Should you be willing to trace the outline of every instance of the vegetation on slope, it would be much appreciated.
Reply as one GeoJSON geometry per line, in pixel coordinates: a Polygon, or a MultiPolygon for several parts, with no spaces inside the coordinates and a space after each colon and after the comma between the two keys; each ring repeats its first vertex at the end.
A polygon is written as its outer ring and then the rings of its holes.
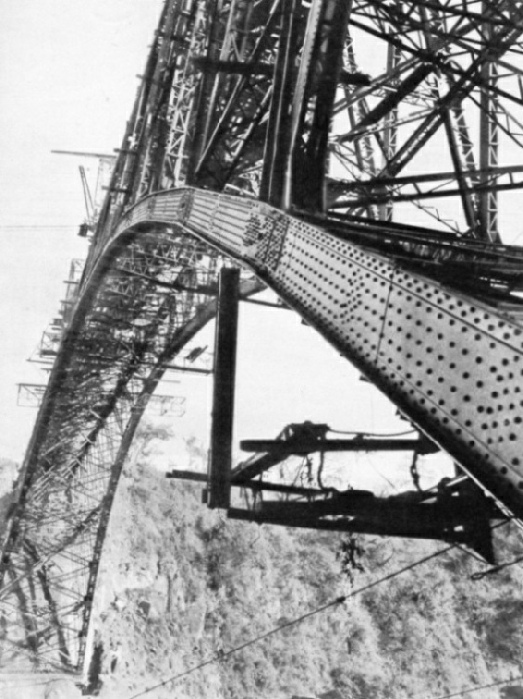
{"type": "MultiPolygon", "coordinates": [[[[200,488],[188,483],[168,480],[154,468],[154,440],[150,434],[129,464],[119,490],[103,562],[103,573],[98,593],[97,641],[103,652],[101,697],[129,697],[134,692],[163,682],[276,627],[285,626],[281,631],[145,695],[159,699],[175,696],[179,699],[289,699],[293,696],[315,697],[334,689],[345,699],[408,699],[435,696],[521,674],[523,652],[523,568],[514,565],[496,575],[473,581],[471,575],[485,567],[463,551],[456,549],[294,625],[284,626],[290,621],[444,547],[441,543],[365,540],[364,572],[355,572],[354,588],[339,568],[340,535],[268,527],[230,521],[218,512],[209,512],[200,502],[200,488]]],[[[501,560],[508,560],[519,550],[516,536],[501,540],[501,560]]],[[[479,699],[499,698],[497,687],[474,694],[479,699]]],[[[192,444],[193,457],[202,458],[192,444]]]]}

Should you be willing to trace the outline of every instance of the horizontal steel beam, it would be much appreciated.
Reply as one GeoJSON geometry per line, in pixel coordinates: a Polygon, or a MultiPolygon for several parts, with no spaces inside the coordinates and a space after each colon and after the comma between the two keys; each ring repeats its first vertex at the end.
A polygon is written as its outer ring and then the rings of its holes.
{"type": "MultiPolygon", "coordinates": [[[[233,477],[231,483],[232,487],[247,488],[254,491],[265,491],[309,497],[325,496],[325,491],[316,489],[301,487],[256,480],[251,480],[235,482],[233,477]]],[[[166,477],[172,479],[190,480],[190,481],[207,483],[207,475],[202,473],[185,470],[174,470],[166,473],[166,477]]]]}
{"type": "Polygon", "coordinates": [[[240,299],[244,302],[249,304],[285,310],[292,310],[283,304],[279,303],[273,303],[256,299],[247,298],[245,299],[240,299]]]}
{"type": "Polygon", "coordinates": [[[267,452],[273,455],[286,456],[295,454],[300,455],[318,452],[378,452],[415,451],[419,453],[434,453],[438,449],[425,440],[415,439],[362,439],[355,438],[351,439],[309,440],[302,439],[298,440],[245,440],[240,442],[240,448],[244,451],[257,453],[262,452],[267,452]]]}
{"type": "Polygon", "coordinates": [[[250,76],[251,75],[264,75],[268,76],[272,75],[274,68],[272,64],[256,61],[213,60],[203,56],[198,56],[193,59],[194,66],[199,70],[210,73],[221,72],[228,74],[234,74],[250,76]]]}
{"type": "Polygon", "coordinates": [[[406,194],[397,194],[391,193],[380,195],[374,195],[349,199],[338,200],[329,205],[329,209],[360,208],[367,205],[372,204],[386,203],[387,201],[398,202],[403,202],[450,197],[456,197],[462,194],[468,194],[472,195],[490,192],[509,191],[523,188],[523,181],[503,184],[492,183],[469,187],[465,186],[446,190],[436,190],[421,192],[417,192],[406,194]]]}
{"type": "MultiPolygon", "coordinates": [[[[394,178],[386,177],[376,177],[370,180],[366,180],[353,182],[338,182],[334,180],[329,180],[331,183],[346,187],[347,190],[372,189],[384,186],[393,186],[395,187],[406,184],[416,184],[456,179],[457,176],[455,171],[446,171],[437,173],[418,173],[408,176],[402,176],[394,178]]],[[[462,174],[465,178],[476,177],[482,174],[488,177],[496,177],[506,174],[511,174],[523,172],[523,166],[504,166],[502,167],[490,167],[482,170],[478,169],[464,170],[462,174]]]]}
{"type": "Polygon", "coordinates": [[[286,454],[270,453],[267,453],[254,456],[239,464],[233,469],[232,476],[235,482],[246,482],[264,473],[274,466],[278,465],[286,458],[286,454]]]}
{"type": "Polygon", "coordinates": [[[246,521],[268,525],[363,534],[414,539],[430,539],[443,540],[468,545],[479,553],[491,564],[496,564],[487,520],[485,517],[482,527],[474,530],[473,525],[469,525],[465,531],[458,527],[454,529],[444,529],[435,522],[427,522],[425,526],[417,526],[415,522],[406,518],[400,520],[358,517],[339,517],[335,519],[325,519],[309,516],[305,513],[298,515],[285,514],[284,512],[271,514],[238,508],[230,508],[226,514],[230,519],[246,521]]]}

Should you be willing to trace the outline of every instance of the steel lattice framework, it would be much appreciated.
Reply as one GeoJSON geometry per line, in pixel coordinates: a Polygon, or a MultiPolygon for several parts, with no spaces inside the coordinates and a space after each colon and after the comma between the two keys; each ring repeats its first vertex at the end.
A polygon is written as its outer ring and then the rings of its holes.
{"type": "Polygon", "coordinates": [[[76,672],[84,666],[99,559],[117,482],[139,420],[168,363],[216,312],[217,273],[225,264],[243,267],[241,293],[249,295],[268,285],[380,388],[420,430],[445,450],[511,513],[523,517],[523,396],[522,249],[500,242],[512,237],[523,165],[523,3],[517,0],[311,0],[166,0],[83,273],[64,312],[61,342],[20,478],[17,502],[9,516],[3,544],[0,598],[2,668],[76,672]]]}

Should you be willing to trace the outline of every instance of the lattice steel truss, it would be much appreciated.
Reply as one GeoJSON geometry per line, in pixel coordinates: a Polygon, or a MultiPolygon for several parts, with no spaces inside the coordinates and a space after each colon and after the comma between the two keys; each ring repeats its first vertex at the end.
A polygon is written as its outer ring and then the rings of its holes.
{"type": "MultiPolygon", "coordinates": [[[[349,25],[349,36],[363,35],[383,40],[388,52],[387,69],[367,87],[349,89],[336,106],[335,112],[359,110],[358,118],[352,117],[349,132],[342,127],[335,141],[335,154],[348,174],[347,188],[343,194],[341,186],[336,189],[336,208],[392,204],[396,202],[412,202],[452,230],[499,243],[498,193],[522,187],[513,177],[521,171],[522,98],[521,85],[521,5],[516,2],[430,2],[353,2],[349,25]],[[423,201],[454,197],[461,202],[459,207],[445,207],[458,222],[444,219],[440,212],[442,205],[428,209],[423,201]],[[359,142],[373,142],[375,168],[371,170],[358,154],[359,142]],[[437,155],[430,151],[432,141],[439,150],[437,155]],[[437,166],[430,173],[430,160],[437,166]],[[402,176],[411,167],[415,173],[402,176]]],[[[354,71],[354,55],[347,68],[354,71]]]]}
{"type": "MultiPolygon", "coordinates": [[[[518,236],[513,229],[523,166],[523,3],[518,0],[279,0],[166,0],[82,277],[72,288],[63,315],[65,327],[59,347],[53,336],[49,352],[57,356],[19,481],[19,499],[9,518],[0,567],[1,664],[22,669],[77,671],[84,662],[98,563],[114,493],[137,423],[168,362],[215,312],[216,272],[231,257],[256,273],[389,396],[416,425],[456,459],[511,512],[523,515],[521,337],[522,251],[499,242],[518,236]]],[[[246,278],[243,293],[255,292],[262,284],[246,278]]]]}
{"type": "Polygon", "coordinates": [[[4,620],[0,662],[12,668],[44,671],[77,670],[83,657],[100,552],[119,473],[135,427],[150,398],[164,406],[166,396],[152,396],[168,362],[213,314],[217,273],[223,263],[213,251],[193,238],[175,234],[165,226],[110,253],[92,279],[85,282],[71,324],[66,330],[22,473],[17,511],[12,519],[2,558],[3,585],[0,597],[0,608],[4,620]]]}

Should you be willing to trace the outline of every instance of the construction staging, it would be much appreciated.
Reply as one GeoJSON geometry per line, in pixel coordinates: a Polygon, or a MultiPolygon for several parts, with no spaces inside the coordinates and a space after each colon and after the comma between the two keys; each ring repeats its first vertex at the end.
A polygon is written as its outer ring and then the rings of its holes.
{"type": "Polygon", "coordinates": [[[92,241],[85,267],[72,265],[65,304],[44,336],[39,356],[53,360],[46,389],[24,385],[25,396],[40,406],[4,534],[0,570],[1,666],[6,672],[83,674],[89,653],[91,616],[99,563],[114,494],[139,421],[150,402],[162,409],[182,410],[183,398],[154,393],[168,367],[209,373],[198,347],[191,344],[199,331],[218,315],[214,367],[214,404],[206,494],[208,506],[225,509],[236,519],[343,531],[441,539],[466,545],[494,561],[489,535],[491,521],[523,517],[523,248],[506,242],[514,239],[523,174],[523,3],[516,0],[311,0],[166,0],[101,210],[81,230],[92,241]],[[418,431],[418,439],[406,442],[336,444],[319,425],[294,425],[274,441],[244,446],[256,455],[239,465],[231,464],[237,302],[268,288],[372,382],[418,431]],[[270,490],[270,482],[257,479],[289,455],[356,449],[369,450],[407,449],[420,454],[444,451],[458,464],[458,475],[434,492],[418,492],[414,502],[387,501],[362,491],[341,493],[278,488],[290,496],[248,512],[231,507],[231,486],[270,490]]]}

